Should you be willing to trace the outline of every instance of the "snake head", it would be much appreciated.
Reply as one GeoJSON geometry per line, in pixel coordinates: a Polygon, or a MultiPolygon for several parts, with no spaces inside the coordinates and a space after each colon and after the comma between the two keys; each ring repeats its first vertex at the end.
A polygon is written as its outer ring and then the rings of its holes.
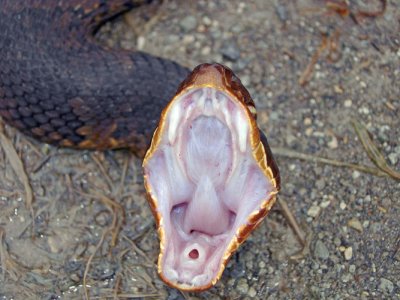
{"type": "Polygon", "coordinates": [[[150,205],[157,223],[160,242],[160,252],[158,262],[158,271],[161,277],[168,285],[182,290],[197,291],[208,289],[218,281],[231,255],[270,211],[280,187],[279,172],[265,137],[257,127],[254,103],[246,89],[230,69],[219,64],[204,64],[195,68],[180,86],[176,94],[162,112],[159,124],[154,134],[151,145],[143,162],[145,184],[150,205]]]}

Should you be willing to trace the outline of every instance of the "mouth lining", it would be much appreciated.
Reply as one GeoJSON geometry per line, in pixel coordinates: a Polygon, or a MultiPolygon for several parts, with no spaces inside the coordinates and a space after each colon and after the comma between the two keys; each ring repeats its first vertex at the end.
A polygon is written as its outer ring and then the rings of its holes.
{"type": "Polygon", "coordinates": [[[255,226],[252,217],[265,208],[267,202],[271,202],[277,190],[266,177],[254,157],[251,140],[251,126],[244,107],[230,96],[221,91],[208,87],[190,90],[174,100],[166,115],[158,147],[148,159],[145,169],[145,177],[156,211],[159,216],[159,227],[161,231],[161,251],[159,261],[159,271],[165,282],[187,290],[200,290],[214,284],[219,278],[230,255],[239,245],[240,233],[248,226],[255,226]]]}

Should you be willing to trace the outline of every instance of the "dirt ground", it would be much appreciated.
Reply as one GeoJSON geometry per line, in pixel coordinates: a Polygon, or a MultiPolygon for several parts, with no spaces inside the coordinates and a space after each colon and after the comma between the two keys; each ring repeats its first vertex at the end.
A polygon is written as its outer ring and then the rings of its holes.
{"type": "Polygon", "coordinates": [[[232,258],[219,283],[208,291],[196,294],[184,293],[167,287],[157,276],[158,241],[152,216],[145,199],[140,160],[123,151],[91,152],[57,148],[37,142],[6,126],[0,134],[0,299],[83,299],[86,293],[93,299],[328,299],[400,299],[400,174],[400,132],[400,1],[390,0],[382,13],[384,1],[317,1],[307,0],[195,1],[171,0],[159,5],[130,12],[103,26],[97,38],[108,46],[138,49],[172,59],[191,68],[202,62],[221,62],[231,67],[249,89],[257,104],[260,126],[267,135],[281,171],[282,179],[281,199],[269,216],[232,258]],[[26,207],[32,198],[32,210],[26,207]]]}

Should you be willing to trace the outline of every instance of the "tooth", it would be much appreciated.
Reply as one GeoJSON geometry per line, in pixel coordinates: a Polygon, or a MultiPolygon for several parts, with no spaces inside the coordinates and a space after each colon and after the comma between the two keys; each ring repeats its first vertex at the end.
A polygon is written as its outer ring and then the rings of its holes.
{"type": "Polygon", "coordinates": [[[185,113],[184,120],[185,122],[189,119],[192,114],[192,112],[195,107],[194,103],[190,103],[188,107],[185,109],[185,113]]]}
{"type": "Polygon", "coordinates": [[[193,278],[191,282],[194,286],[200,286],[205,284],[206,282],[207,284],[208,276],[209,278],[208,274],[201,274],[203,275],[198,275],[193,278]]]}
{"type": "Polygon", "coordinates": [[[168,135],[169,142],[174,145],[177,134],[177,130],[179,122],[181,118],[181,108],[178,102],[172,109],[170,115],[170,119],[168,135]]]}
{"type": "Polygon", "coordinates": [[[242,153],[243,153],[246,151],[247,141],[248,125],[246,119],[242,116],[241,112],[238,111],[236,115],[236,127],[238,135],[239,148],[242,153]]]}
{"type": "Polygon", "coordinates": [[[231,115],[229,113],[227,108],[226,101],[224,101],[223,105],[221,102],[221,110],[224,116],[226,124],[231,131],[232,131],[231,115]]]}
{"type": "Polygon", "coordinates": [[[169,279],[171,281],[176,281],[178,279],[178,275],[177,271],[174,270],[170,268],[166,268],[164,272],[165,277],[169,279]]]}
{"type": "Polygon", "coordinates": [[[202,110],[204,107],[205,101],[207,97],[207,89],[205,88],[201,90],[201,94],[202,93],[199,97],[197,101],[197,106],[201,108],[202,110]]]}
{"type": "Polygon", "coordinates": [[[212,95],[214,100],[214,104],[217,109],[220,110],[224,107],[226,107],[226,99],[224,95],[220,92],[217,93],[214,89],[212,95]]]}
{"type": "Polygon", "coordinates": [[[232,117],[228,109],[228,101],[231,101],[225,97],[221,97],[220,107],[220,111],[222,112],[225,122],[231,133],[232,142],[232,146],[234,150],[233,152],[232,150],[232,167],[227,177],[226,182],[230,182],[229,181],[235,170],[237,166],[238,155],[237,151],[235,151],[237,143],[237,135],[236,135],[234,130],[234,126],[232,126],[232,117]]]}

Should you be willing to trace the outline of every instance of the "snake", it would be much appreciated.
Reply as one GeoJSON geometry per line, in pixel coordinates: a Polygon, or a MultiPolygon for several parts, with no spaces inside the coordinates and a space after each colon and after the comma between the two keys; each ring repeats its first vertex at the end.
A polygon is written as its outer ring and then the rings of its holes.
{"type": "Polygon", "coordinates": [[[114,17],[138,6],[138,1],[116,0],[71,0],[65,1],[43,0],[1,0],[0,5],[0,116],[5,122],[39,141],[62,147],[99,150],[125,148],[143,159],[143,174],[148,202],[156,221],[160,244],[157,270],[162,280],[171,287],[188,291],[203,291],[215,285],[221,277],[230,257],[265,217],[275,202],[280,188],[280,174],[266,137],[257,125],[257,110],[248,91],[230,68],[218,63],[203,63],[191,71],[175,62],[143,52],[109,48],[98,43],[93,36],[102,24],[114,17]]]}

